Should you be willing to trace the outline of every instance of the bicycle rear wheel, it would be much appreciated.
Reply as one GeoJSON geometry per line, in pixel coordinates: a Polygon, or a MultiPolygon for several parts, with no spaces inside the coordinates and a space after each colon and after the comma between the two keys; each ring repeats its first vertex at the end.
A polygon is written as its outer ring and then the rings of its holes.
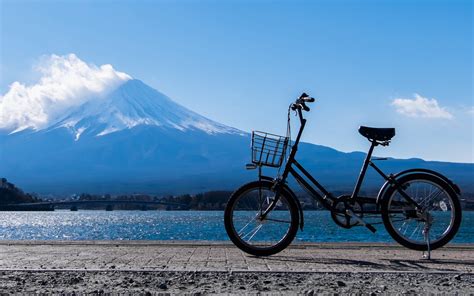
{"type": "Polygon", "coordinates": [[[425,235],[428,226],[429,241],[430,249],[433,250],[441,247],[448,243],[458,231],[461,221],[461,207],[457,195],[447,183],[437,177],[427,174],[419,173],[404,176],[397,181],[407,194],[420,205],[422,211],[417,211],[414,205],[408,201],[393,187],[388,190],[384,196],[382,203],[382,216],[384,224],[389,234],[398,242],[404,246],[411,249],[423,251],[427,251],[427,239],[425,235]]]}
{"type": "Polygon", "coordinates": [[[294,200],[289,194],[282,190],[275,207],[264,218],[262,215],[270,206],[275,200],[275,192],[271,190],[273,183],[268,181],[257,181],[246,184],[233,193],[228,202],[224,214],[225,227],[229,237],[235,245],[243,251],[256,256],[268,256],[279,252],[286,248],[292,241],[296,235],[299,222],[299,214],[297,206],[294,200]]]}

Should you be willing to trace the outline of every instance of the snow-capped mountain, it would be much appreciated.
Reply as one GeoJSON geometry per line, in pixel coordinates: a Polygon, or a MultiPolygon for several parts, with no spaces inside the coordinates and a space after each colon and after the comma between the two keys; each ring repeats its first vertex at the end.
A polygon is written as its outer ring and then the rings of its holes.
{"type": "Polygon", "coordinates": [[[202,131],[209,134],[236,134],[245,135],[242,131],[229,127],[206,118],[178,104],[163,94],[140,81],[134,79],[126,82],[104,98],[98,98],[88,101],[79,107],[69,111],[65,117],[43,129],[50,130],[61,128],[66,128],[73,134],[76,141],[84,134],[95,136],[101,136],[143,125],[159,127],[166,129],[176,129],[180,131],[202,131]]]}
{"type": "Polygon", "coordinates": [[[163,184],[189,178],[180,188],[153,189],[158,191],[173,192],[187,190],[190,184],[196,188],[207,188],[210,183],[218,184],[220,180],[233,177],[221,174],[223,170],[237,170],[247,161],[249,136],[240,130],[218,123],[200,115],[178,104],[163,94],[140,81],[132,79],[125,82],[103,97],[97,96],[76,107],[69,108],[56,120],[36,129],[23,129],[19,131],[4,130],[0,135],[0,175],[15,181],[24,188],[42,192],[101,191],[112,187],[111,191],[142,191],[142,183],[163,184]]]}

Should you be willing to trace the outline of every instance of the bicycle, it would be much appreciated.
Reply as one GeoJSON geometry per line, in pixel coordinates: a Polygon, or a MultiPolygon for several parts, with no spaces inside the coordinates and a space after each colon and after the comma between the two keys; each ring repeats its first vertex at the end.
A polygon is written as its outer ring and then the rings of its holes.
{"type": "Polygon", "coordinates": [[[385,158],[371,159],[375,146],[388,146],[395,133],[395,128],[376,128],[361,126],[358,132],[368,139],[371,144],[351,195],[334,196],[321,185],[295,158],[306,121],[302,113],[311,109],[305,104],[316,101],[304,93],[288,107],[287,136],[281,136],[259,131],[253,131],[251,141],[252,163],[247,165],[247,169],[258,169],[258,180],[243,185],[231,195],[227,203],[224,214],[225,229],[232,242],[244,252],[258,256],[269,256],[284,250],[293,240],[299,228],[303,230],[304,218],[301,204],[293,190],[288,186],[287,179],[290,174],[305,191],[331,213],[332,218],[336,224],[344,228],[364,226],[375,234],[376,228],[364,219],[367,216],[381,215],[384,226],[393,239],[407,248],[426,252],[429,259],[430,251],[444,246],[454,237],[460,226],[462,213],[458,196],[462,193],[458,186],[442,174],[431,170],[416,168],[388,175],[375,165],[374,160],[385,160],[385,158]],[[370,165],[385,181],[376,197],[358,196],[365,174],[370,165]],[[294,110],[301,123],[295,140],[291,146],[290,114],[294,110]],[[262,174],[262,166],[277,168],[279,173],[285,160],[285,165],[282,173],[273,178],[262,174]]]}

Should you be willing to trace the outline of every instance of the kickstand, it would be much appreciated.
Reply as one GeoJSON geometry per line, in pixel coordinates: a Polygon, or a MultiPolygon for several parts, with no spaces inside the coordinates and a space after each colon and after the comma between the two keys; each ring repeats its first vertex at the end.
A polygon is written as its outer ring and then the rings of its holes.
{"type": "Polygon", "coordinates": [[[430,223],[426,223],[423,232],[424,238],[427,245],[427,249],[428,250],[424,251],[423,250],[422,259],[431,260],[431,256],[430,241],[429,230],[430,232],[430,223]]]}

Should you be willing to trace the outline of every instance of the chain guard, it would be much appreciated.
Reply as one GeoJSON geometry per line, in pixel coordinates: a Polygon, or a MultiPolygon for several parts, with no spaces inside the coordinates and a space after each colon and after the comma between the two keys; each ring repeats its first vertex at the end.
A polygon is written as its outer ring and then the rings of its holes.
{"type": "Polygon", "coordinates": [[[358,225],[358,222],[346,213],[346,209],[350,209],[359,214],[358,214],[360,218],[363,218],[363,204],[357,201],[351,201],[350,196],[344,195],[336,198],[333,204],[335,210],[331,211],[331,216],[335,223],[340,227],[348,229],[358,225]]]}

